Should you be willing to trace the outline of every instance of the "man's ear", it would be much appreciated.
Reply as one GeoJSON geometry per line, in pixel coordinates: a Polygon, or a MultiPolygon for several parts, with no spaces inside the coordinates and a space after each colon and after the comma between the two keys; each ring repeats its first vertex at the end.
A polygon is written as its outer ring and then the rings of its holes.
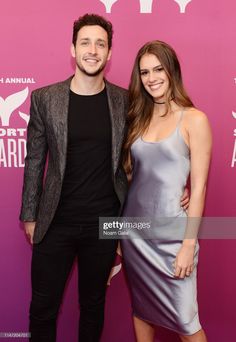
{"type": "Polygon", "coordinates": [[[70,47],[72,57],[75,58],[75,47],[73,43],[71,45],[71,49],[70,47]]]}
{"type": "Polygon", "coordinates": [[[108,53],[107,61],[109,61],[111,57],[112,53],[112,50],[110,49],[108,53]]]}

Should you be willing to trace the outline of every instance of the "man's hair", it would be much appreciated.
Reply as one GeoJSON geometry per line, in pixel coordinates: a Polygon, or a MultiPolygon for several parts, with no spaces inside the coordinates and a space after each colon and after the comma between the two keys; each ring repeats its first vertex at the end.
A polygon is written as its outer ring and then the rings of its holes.
{"type": "Polygon", "coordinates": [[[113,31],[112,24],[103,17],[96,14],[85,14],[75,21],[73,27],[73,36],[72,41],[74,46],[76,45],[77,37],[77,35],[80,29],[85,26],[93,26],[97,25],[101,27],[107,32],[108,40],[108,48],[110,49],[112,45],[112,41],[113,31]]]}

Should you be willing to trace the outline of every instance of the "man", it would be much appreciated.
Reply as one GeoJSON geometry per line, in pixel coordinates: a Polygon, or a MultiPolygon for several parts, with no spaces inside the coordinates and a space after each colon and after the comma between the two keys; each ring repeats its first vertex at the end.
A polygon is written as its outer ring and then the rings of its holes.
{"type": "Polygon", "coordinates": [[[127,180],[120,162],[120,155],[125,125],[125,116],[127,112],[127,95],[125,90],[104,80],[104,69],[111,56],[112,36],[112,24],[98,15],[86,14],[74,23],[71,52],[76,62],[75,75],[68,80],[33,91],[31,99],[31,112],[28,130],[27,155],[25,165],[22,206],[20,218],[24,223],[26,233],[33,244],[32,267],[32,298],[30,308],[30,322],[31,342],[49,342],[56,341],[56,320],[66,282],[74,260],[78,256],[79,266],[79,297],[80,309],[79,342],[92,342],[99,341],[103,325],[106,284],[115,256],[117,245],[116,240],[98,240],[98,216],[117,216],[121,212],[127,188],[127,180]],[[47,156],[49,164],[45,167],[47,156]]]}

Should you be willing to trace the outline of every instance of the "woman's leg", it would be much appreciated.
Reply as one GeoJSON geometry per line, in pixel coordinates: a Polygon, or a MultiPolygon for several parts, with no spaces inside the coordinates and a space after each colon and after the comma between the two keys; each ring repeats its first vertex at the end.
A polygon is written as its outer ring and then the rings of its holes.
{"type": "Polygon", "coordinates": [[[134,316],[133,315],[133,319],[136,337],[137,342],[153,342],[154,340],[155,331],[154,327],[150,324],[134,316]]]}
{"type": "Polygon", "coordinates": [[[207,339],[205,334],[203,330],[202,329],[200,330],[196,333],[192,335],[188,335],[187,337],[187,335],[183,336],[184,335],[179,335],[180,338],[182,342],[207,342],[207,339]]]}

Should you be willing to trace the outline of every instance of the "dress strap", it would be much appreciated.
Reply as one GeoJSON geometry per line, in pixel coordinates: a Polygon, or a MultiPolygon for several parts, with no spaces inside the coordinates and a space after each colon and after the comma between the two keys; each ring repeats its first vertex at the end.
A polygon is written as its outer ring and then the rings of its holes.
{"type": "Polygon", "coordinates": [[[177,123],[177,126],[175,127],[179,128],[182,120],[183,118],[184,109],[182,109],[180,115],[179,119],[177,123]]]}

